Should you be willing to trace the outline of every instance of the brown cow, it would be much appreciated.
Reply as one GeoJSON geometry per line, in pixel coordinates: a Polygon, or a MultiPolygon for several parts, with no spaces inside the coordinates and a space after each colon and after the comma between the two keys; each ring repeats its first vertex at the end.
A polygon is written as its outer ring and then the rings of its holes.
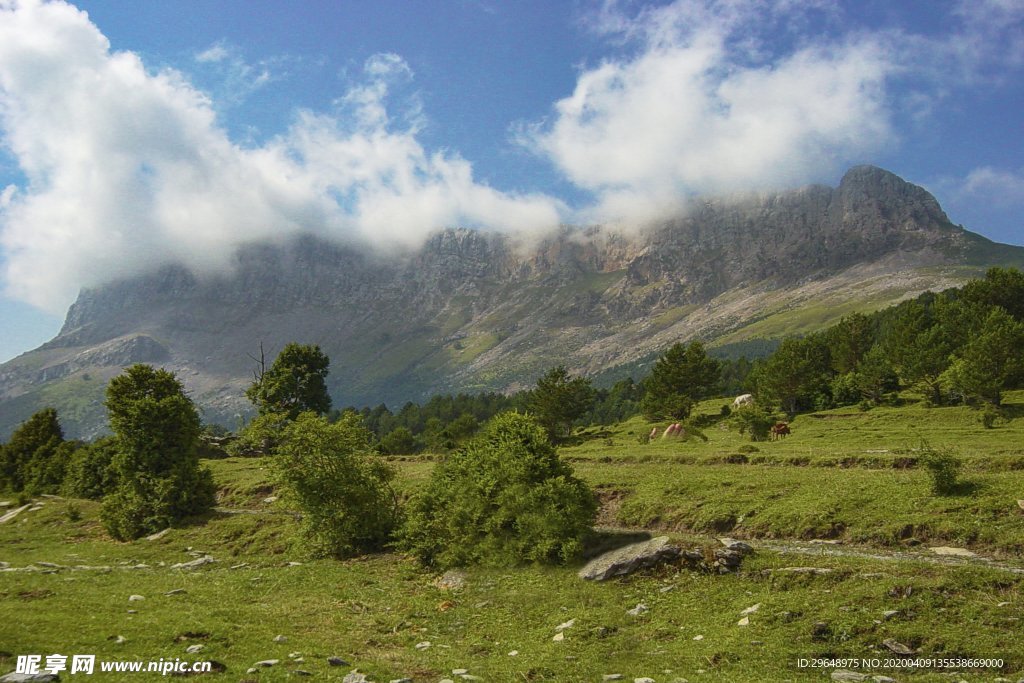
{"type": "Polygon", "coordinates": [[[779,422],[772,426],[770,432],[772,442],[773,441],[783,438],[791,434],[790,426],[784,422],[779,422]]]}

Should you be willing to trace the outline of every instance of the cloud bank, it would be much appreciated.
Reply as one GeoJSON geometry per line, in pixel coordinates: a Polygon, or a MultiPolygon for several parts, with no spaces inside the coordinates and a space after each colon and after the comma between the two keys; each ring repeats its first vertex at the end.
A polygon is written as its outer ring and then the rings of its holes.
{"type": "MultiPolygon", "coordinates": [[[[991,0],[960,6],[957,40],[909,35],[895,29],[869,31],[841,28],[841,12],[829,2],[680,0],[631,12],[610,1],[591,17],[590,27],[615,48],[602,63],[581,66],[573,92],[554,104],[548,119],[518,124],[514,138],[589,198],[572,208],[554,196],[503,191],[475,180],[471,163],[453,151],[429,150],[420,142],[425,116],[414,101],[396,115],[388,106],[394,89],[415,79],[411,67],[397,54],[369,56],[360,76],[327,112],[299,111],[287,131],[263,144],[234,142],[216,117],[222,99],[243,98],[275,78],[271,61],[248,66],[230,45],[219,42],[194,54],[198,66],[220,68],[229,78],[217,102],[176,70],[150,71],[135,53],[115,51],[87,15],[61,0],[0,0],[0,139],[27,181],[0,190],[0,241],[7,294],[56,312],[62,311],[82,287],[179,261],[200,272],[227,269],[240,244],[284,240],[302,232],[391,250],[415,247],[431,232],[454,224],[510,232],[542,230],[566,221],[639,223],[677,209],[692,195],[781,188],[821,179],[898,141],[894,117],[903,105],[925,113],[942,90],[943,73],[965,80],[999,60],[1024,61],[1019,23],[1024,5],[1016,0],[991,0]],[[924,84],[917,90],[901,89],[902,104],[894,102],[892,83],[912,77],[924,84]]],[[[1004,181],[978,176],[976,183],[1004,181]]]]}
{"type": "MultiPolygon", "coordinates": [[[[81,287],[145,271],[164,263],[181,262],[201,272],[229,268],[236,247],[247,242],[281,240],[302,232],[393,247],[414,246],[436,228],[461,224],[501,230],[550,226],[560,222],[560,203],[547,196],[507,194],[474,181],[471,165],[456,154],[426,151],[418,141],[415,123],[396,130],[384,105],[391,80],[411,75],[398,55],[374,55],[365,66],[364,81],[339,100],[337,114],[299,113],[289,131],[261,147],[245,148],[234,143],[217,123],[212,101],[173,69],[151,74],[135,53],[111,51],[108,41],[80,10],[62,2],[0,1],[0,116],[4,143],[28,180],[25,188],[4,188],[0,200],[1,242],[6,258],[4,278],[8,294],[56,312],[67,306],[81,287]]],[[[215,48],[200,55],[208,61],[228,58],[227,51],[215,48]]]]}

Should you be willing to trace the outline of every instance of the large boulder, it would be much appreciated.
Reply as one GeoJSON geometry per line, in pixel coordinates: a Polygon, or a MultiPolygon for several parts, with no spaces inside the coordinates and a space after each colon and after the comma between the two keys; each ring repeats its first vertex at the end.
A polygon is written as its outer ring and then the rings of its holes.
{"type": "Polygon", "coordinates": [[[617,576],[627,575],[640,569],[654,566],[661,563],[677,560],[684,552],[679,546],[671,544],[667,535],[656,538],[626,546],[606,553],[594,559],[579,571],[579,577],[588,580],[602,581],[617,576]]]}

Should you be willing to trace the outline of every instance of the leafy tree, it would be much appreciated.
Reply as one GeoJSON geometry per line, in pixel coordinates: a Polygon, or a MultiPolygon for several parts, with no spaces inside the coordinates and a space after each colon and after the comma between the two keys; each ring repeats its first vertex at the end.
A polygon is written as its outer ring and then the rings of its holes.
{"type": "Polygon", "coordinates": [[[269,369],[264,371],[262,361],[253,383],[246,391],[246,396],[256,407],[260,415],[281,414],[293,421],[301,412],[311,411],[322,416],[330,410],[331,400],[326,387],[326,378],[328,374],[329,360],[317,345],[301,345],[293,342],[286,345],[278,355],[269,369]]]}
{"type": "Polygon", "coordinates": [[[1024,362],[1024,323],[1018,322],[1001,307],[992,307],[980,333],[967,343],[940,379],[951,388],[967,398],[978,398],[997,406],[1001,403],[1002,393],[1009,378],[1019,373],[1024,362]]]}
{"type": "Polygon", "coordinates": [[[22,491],[47,468],[48,461],[52,458],[63,441],[63,433],[55,408],[46,408],[34,414],[14,431],[9,441],[0,451],[0,484],[14,491],[22,491]]]}
{"type": "Polygon", "coordinates": [[[117,539],[131,539],[160,530],[186,517],[206,512],[214,503],[214,487],[209,470],[200,467],[197,453],[198,439],[201,428],[198,412],[173,373],[138,363],[110,381],[105,395],[111,427],[117,440],[117,451],[112,464],[118,480],[116,489],[104,498],[101,518],[108,532],[117,539]]]}
{"type": "Polygon", "coordinates": [[[827,348],[820,336],[812,335],[806,338],[786,337],[772,356],[757,365],[752,373],[752,380],[756,387],[759,398],[780,405],[787,414],[793,415],[802,407],[811,407],[816,396],[827,389],[830,362],[827,348]]]}
{"type": "Polygon", "coordinates": [[[509,566],[525,562],[558,563],[578,558],[596,515],[596,500],[586,484],[574,476],[569,466],[560,460],[542,428],[532,416],[506,412],[494,418],[477,438],[436,466],[424,491],[413,500],[403,541],[425,564],[442,567],[478,564],[509,566]]]}
{"type": "Polygon", "coordinates": [[[709,396],[720,378],[721,364],[718,360],[707,356],[704,345],[699,341],[694,341],[687,345],[677,343],[667,350],[656,362],[651,373],[644,381],[644,396],[641,402],[641,410],[647,419],[656,420],[667,418],[683,420],[689,416],[694,402],[709,396]]]}
{"type": "Polygon", "coordinates": [[[590,409],[595,399],[595,393],[588,379],[580,377],[570,378],[565,366],[556,366],[539,379],[530,399],[529,406],[539,423],[547,432],[552,439],[557,439],[567,436],[571,431],[573,423],[590,409]]]}
{"type": "Polygon", "coordinates": [[[274,461],[277,475],[286,496],[297,503],[303,514],[302,523],[303,535],[309,551],[313,556],[342,558],[381,548],[387,541],[398,520],[397,498],[389,483],[395,474],[373,451],[370,432],[364,428],[359,414],[347,412],[334,424],[312,412],[304,412],[284,428],[274,461]]]}

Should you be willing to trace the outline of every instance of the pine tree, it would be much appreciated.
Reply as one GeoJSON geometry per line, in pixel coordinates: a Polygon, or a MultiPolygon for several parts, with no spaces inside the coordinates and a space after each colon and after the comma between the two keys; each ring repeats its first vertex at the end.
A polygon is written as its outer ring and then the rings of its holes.
{"type": "Polygon", "coordinates": [[[564,366],[556,366],[539,379],[530,399],[529,406],[537,420],[553,440],[563,438],[571,432],[573,422],[587,412],[594,403],[595,393],[588,379],[580,377],[570,378],[569,373],[564,366]]]}
{"type": "Polygon", "coordinates": [[[695,402],[711,395],[720,377],[721,363],[717,360],[707,356],[704,345],[697,340],[685,345],[677,343],[667,350],[657,361],[651,373],[644,381],[645,392],[641,404],[641,410],[648,419],[655,420],[664,418],[687,419],[695,402]]]}

